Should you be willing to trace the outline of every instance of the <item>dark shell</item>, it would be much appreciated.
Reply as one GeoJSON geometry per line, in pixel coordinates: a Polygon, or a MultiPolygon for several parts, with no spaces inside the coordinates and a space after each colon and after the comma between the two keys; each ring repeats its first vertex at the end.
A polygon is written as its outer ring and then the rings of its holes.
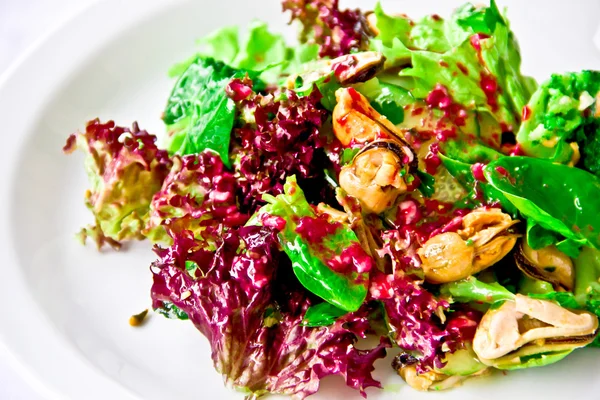
{"type": "Polygon", "coordinates": [[[404,141],[400,142],[396,140],[376,140],[366,145],[355,155],[354,159],[367,152],[377,149],[381,149],[389,151],[395,154],[402,163],[405,158],[408,158],[409,172],[415,172],[418,168],[418,160],[414,151],[409,144],[404,141]]]}
{"type": "Polygon", "coordinates": [[[558,279],[554,278],[551,272],[541,270],[538,266],[534,265],[532,261],[527,258],[523,251],[522,241],[514,253],[514,257],[517,267],[527,276],[533,279],[544,281],[550,283],[555,291],[570,291],[572,288],[567,287],[561,283],[558,279]]]}

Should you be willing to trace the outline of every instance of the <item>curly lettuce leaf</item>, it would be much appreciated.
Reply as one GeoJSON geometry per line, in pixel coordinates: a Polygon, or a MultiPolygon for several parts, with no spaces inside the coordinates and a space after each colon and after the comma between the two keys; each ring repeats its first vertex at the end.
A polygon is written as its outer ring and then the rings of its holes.
{"type": "Polygon", "coordinates": [[[291,13],[291,22],[298,21],[301,27],[299,38],[301,43],[311,43],[319,46],[319,56],[333,58],[363,50],[368,46],[368,40],[371,35],[366,19],[366,15],[360,10],[340,9],[338,0],[282,0],[283,11],[291,13]]]}
{"type": "Polygon", "coordinates": [[[581,158],[581,166],[595,175],[600,175],[600,119],[596,112],[597,108],[596,99],[600,91],[600,71],[582,71],[575,73],[555,74],[538,88],[523,111],[524,121],[517,135],[517,141],[527,155],[549,159],[555,162],[563,163],[576,162],[578,157],[577,150],[573,145],[577,144],[581,158]]]}
{"type": "MultiPolygon", "coordinates": [[[[399,77],[412,80],[406,84],[415,98],[424,99],[437,87],[442,86],[447,90],[451,98],[469,112],[475,112],[485,138],[499,146],[499,134],[504,131],[516,131],[520,123],[521,111],[535,88],[535,81],[521,75],[520,70],[521,61],[518,44],[506,20],[499,12],[493,0],[489,8],[479,9],[467,4],[459,9],[446,21],[437,16],[431,16],[417,22],[407,21],[407,17],[386,15],[380,7],[376,8],[378,35],[371,42],[371,49],[383,52],[387,59],[386,68],[400,68],[399,77]]],[[[475,135],[480,132],[467,132],[475,135]]]]}
{"type": "Polygon", "coordinates": [[[170,302],[181,310],[210,343],[215,368],[224,378],[227,384],[256,398],[268,393],[296,396],[301,399],[318,391],[321,378],[330,375],[342,376],[348,386],[363,392],[368,387],[382,387],[371,375],[374,361],[385,356],[385,342],[371,349],[359,350],[354,345],[358,337],[364,337],[369,326],[366,315],[359,313],[352,314],[327,327],[308,327],[303,324],[303,319],[312,302],[289,270],[289,266],[279,256],[276,232],[266,227],[249,226],[230,231],[223,236],[215,251],[209,251],[196,241],[191,232],[184,232],[174,237],[174,245],[167,249],[157,249],[159,258],[151,267],[153,274],[152,298],[156,309],[160,309],[170,302]],[[192,276],[186,267],[187,262],[194,262],[198,267],[192,276]]]}
{"type": "Polygon", "coordinates": [[[118,248],[121,241],[144,238],[143,231],[148,221],[151,200],[154,194],[159,191],[172,163],[165,151],[157,148],[155,136],[139,129],[135,122],[131,129],[116,126],[113,120],[103,124],[97,119],[87,123],[85,131],[70,136],[63,150],[68,154],[78,149],[86,154],[85,167],[91,187],[87,192],[85,201],[86,205],[94,215],[97,224],[83,229],[80,234],[83,241],[88,237],[92,238],[100,248],[105,242],[118,248]]]}
{"type": "Polygon", "coordinates": [[[432,294],[418,283],[401,274],[388,275],[376,271],[372,277],[370,289],[370,299],[378,301],[384,313],[385,321],[391,338],[396,345],[404,351],[413,352],[418,360],[418,372],[424,372],[434,367],[441,368],[443,364],[441,360],[445,353],[442,346],[452,352],[456,349],[456,336],[451,332],[445,329],[438,317],[450,306],[446,301],[435,298],[432,294]]]}
{"type": "Polygon", "coordinates": [[[184,229],[193,232],[195,239],[206,242],[207,247],[214,248],[216,240],[226,229],[243,225],[247,220],[249,216],[238,209],[236,193],[238,186],[233,173],[227,171],[221,159],[214,152],[206,151],[199,154],[181,157],[177,156],[173,157],[173,166],[165,179],[161,188],[153,197],[150,207],[149,219],[143,234],[153,242],[171,243],[171,238],[178,232],[184,229]]]}

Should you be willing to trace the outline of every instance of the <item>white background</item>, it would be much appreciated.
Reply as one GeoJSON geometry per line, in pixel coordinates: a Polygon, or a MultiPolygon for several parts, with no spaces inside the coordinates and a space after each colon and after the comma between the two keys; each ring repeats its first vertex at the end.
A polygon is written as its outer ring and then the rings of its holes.
{"type": "MultiPolygon", "coordinates": [[[[70,17],[83,7],[96,0],[0,0],[0,76],[10,66],[15,59],[38,39],[51,29],[70,17]]],[[[9,365],[6,355],[0,349],[0,400],[36,400],[40,398],[9,365]]]]}
{"type": "MultiPolygon", "coordinates": [[[[0,76],[16,58],[46,32],[67,19],[94,0],[0,0],[0,76]]],[[[600,9],[598,0],[574,0],[566,7],[557,7],[558,1],[546,3],[548,8],[553,7],[561,8],[560,12],[532,13],[531,24],[541,24],[545,18],[546,24],[551,23],[555,28],[545,37],[540,37],[540,45],[555,44],[558,69],[575,69],[576,67],[569,64],[569,52],[584,52],[591,58],[587,66],[591,67],[598,58],[598,53],[593,44],[593,38],[600,21],[600,9]],[[560,22],[570,19],[581,19],[580,32],[562,32],[560,22]],[[568,37],[583,39],[569,46],[564,42],[569,42],[568,37]],[[588,10],[587,14],[582,10],[588,10]]],[[[35,393],[8,364],[7,356],[0,351],[0,400],[35,400],[39,398],[35,393]]],[[[534,2],[544,8],[541,1],[534,2]]]]}

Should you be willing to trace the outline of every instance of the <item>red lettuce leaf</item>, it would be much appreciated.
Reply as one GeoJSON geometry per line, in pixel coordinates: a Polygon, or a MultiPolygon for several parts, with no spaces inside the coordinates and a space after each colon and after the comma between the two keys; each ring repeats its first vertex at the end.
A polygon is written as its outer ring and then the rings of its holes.
{"type": "Polygon", "coordinates": [[[438,315],[450,306],[447,302],[436,298],[416,281],[412,280],[403,274],[387,275],[379,273],[371,278],[370,296],[374,300],[379,300],[385,310],[386,320],[394,343],[404,351],[412,352],[415,357],[419,362],[419,368],[422,373],[433,367],[439,368],[443,366],[442,359],[445,351],[454,351],[459,344],[458,340],[460,331],[450,332],[444,328],[438,315]]]}
{"type": "Polygon", "coordinates": [[[86,194],[86,205],[94,215],[97,225],[84,228],[81,233],[82,239],[91,236],[100,248],[106,241],[114,247],[120,247],[120,241],[144,238],[142,232],[148,219],[149,206],[153,195],[159,190],[172,164],[166,151],[158,149],[156,145],[156,137],[143,130],[134,122],[132,129],[116,126],[113,121],[102,123],[96,119],[87,123],[85,132],[72,134],[63,149],[67,154],[79,149],[86,153],[85,165],[91,187],[86,194]]]}
{"type": "MultiPolygon", "coordinates": [[[[281,194],[287,177],[296,175],[301,185],[306,189],[325,188],[323,173],[328,164],[323,148],[329,137],[321,130],[329,113],[320,105],[321,93],[314,89],[309,96],[299,96],[290,89],[284,93],[266,94],[258,94],[252,91],[252,80],[233,79],[226,89],[228,95],[236,101],[242,123],[238,128],[234,129],[234,144],[232,150],[235,174],[239,187],[241,208],[245,211],[253,212],[263,204],[262,195],[268,193],[275,196],[281,194]]],[[[323,199],[324,195],[320,193],[313,196],[323,199]]],[[[311,198],[311,190],[307,190],[307,196],[311,198]]]]}
{"type": "Polygon", "coordinates": [[[364,14],[359,10],[339,10],[339,0],[282,0],[283,11],[289,11],[291,15],[291,21],[298,20],[302,26],[300,37],[301,42],[317,43],[320,47],[319,57],[329,57],[333,58],[356,51],[366,50],[369,37],[373,36],[369,28],[364,14]]]}
{"type": "Polygon", "coordinates": [[[371,376],[374,361],[385,356],[385,348],[389,345],[384,341],[372,350],[358,350],[353,346],[358,336],[364,336],[368,327],[367,314],[358,312],[347,316],[329,327],[310,328],[302,324],[304,315],[312,301],[292,275],[289,260],[279,259],[276,235],[270,228],[252,226],[226,232],[215,252],[206,251],[195,239],[190,231],[175,236],[173,246],[167,249],[156,248],[160,259],[151,266],[154,277],[152,296],[155,308],[159,308],[166,302],[172,303],[188,315],[190,320],[209,340],[216,370],[223,375],[227,384],[258,396],[267,393],[288,394],[303,398],[318,391],[320,378],[330,375],[341,375],[346,381],[347,385],[361,391],[370,386],[381,387],[371,376]],[[185,267],[193,262],[197,267],[192,276],[185,267]]]}
{"type": "Polygon", "coordinates": [[[184,229],[193,231],[196,238],[213,244],[216,238],[224,229],[243,225],[248,219],[248,215],[238,211],[236,194],[238,187],[235,177],[231,172],[227,171],[219,155],[208,150],[198,154],[181,157],[173,156],[173,167],[163,183],[161,190],[154,195],[151,205],[149,222],[144,233],[154,242],[163,241],[170,241],[166,234],[172,237],[175,232],[179,232],[184,229]]]}

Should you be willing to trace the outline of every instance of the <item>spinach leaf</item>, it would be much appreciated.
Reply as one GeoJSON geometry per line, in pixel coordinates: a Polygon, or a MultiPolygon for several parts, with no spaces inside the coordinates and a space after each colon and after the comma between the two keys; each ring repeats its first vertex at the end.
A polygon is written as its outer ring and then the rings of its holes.
{"type": "Polygon", "coordinates": [[[311,327],[328,326],[332,324],[340,317],[346,314],[347,312],[326,302],[318,304],[309,307],[304,317],[303,324],[306,326],[311,327]]]}
{"type": "Polygon", "coordinates": [[[266,217],[277,217],[285,220],[285,227],[279,232],[279,239],[284,250],[292,262],[293,271],[302,285],[308,290],[334,306],[347,311],[356,311],[363,303],[367,295],[369,283],[369,271],[372,266],[372,261],[361,248],[357,237],[350,227],[339,223],[331,223],[324,219],[319,219],[311,205],[307,202],[302,190],[298,185],[294,176],[288,178],[284,187],[284,193],[275,197],[266,194],[262,197],[268,204],[262,207],[250,220],[247,224],[256,224],[266,217]],[[311,220],[316,224],[311,227],[318,227],[318,232],[299,232],[301,223],[311,220]],[[333,269],[329,265],[343,263],[344,268],[333,269]],[[310,240],[305,237],[307,233],[311,236],[310,240]]]}
{"type": "Polygon", "coordinates": [[[484,145],[477,141],[469,140],[471,141],[449,141],[441,143],[441,149],[444,154],[450,158],[470,164],[479,163],[488,163],[504,156],[503,154],[492,148],[484,145]]]}
{"type": "Polygon", "coordinates": [[[440,159],[448,171],[469,193],[467,197],[470,200],[478,197],[479,192],[483,201],[488,204],[499,203],[506,212],[514,216],[517,216],[517,209],[501,192],[488,183],[479,181],[475,179],[472,170],[472,165],[468,163],[451,158],[439,152],[440,159]]]}
{"type": "Polygon", "coordinates": [[[552,231],[546,229],[537,223],[532,219],[528,219],[527,222],[527,234],[526,232],[527,243],[531,248],[535,250],[543,248],[554,244],[559,241],[557,234],[552,231]]]}
{"type": "Polygon", "coordinates": [[[435,178],[431,174],[418,170],[417,175],[421,182],[418,189],[425,197],[429,198],[434,195],[435,189],[434,187],[435,183],[435,178]]]}
{"type": "Polygon", "coordinates": [[[404,120],[404,108],[415,103],[416,101],[409,91],[399,86],[383,82],[375,77],[367,82],[356,84],[355,89],[366,97],[374,109],[389,119],[395,125],[402,123],[404,120]]]}
{"type": "Polygon", "coordinates": [[[454,282],[442,284],[440,288],[440,293],[444,296],[448,296],[452,297],[453,301],[464,303],[474,301],[492,304],[500,301],[513,300],[515,295],[498,283],[485,283],[480,281],[471,275],[470,277],[454,282]]]}
{"type": "Polygon", "coordinates": [[[309,96],[316,87],[320,92],[322,96],[321,101],[320,101],[324,108],[332,112],[337,103],[335,93],[341,86],[335,77],[333,71],[319,75],[320,74],[313,74],[303,79],[300,75],[297,79],[294,91],[301,96],[309,96]]]}
{"type": "Polygon", "coordinates": [[[230,166],[229,153],[230,136],[235,117],[235,103],[225,94],[225,88],[232,78],[245,75],[246,71],[238,70],[230,67],[223,63],[210,58],[201,58],[197,57],[187,68],[179,78],[169,98],[164,112],[163,119],[169,132],[167,147],[169,153],[182,155],[198,153],[209,149],[219,154],[225,165],[230,166]]]}
{"type": "Polygon", "coordinates": [[[557,233],[572,241],[565,248],[571,247],[575,243],[600,249],[600,203],[597,198],[600,191],[600,179],[586,171],[576,168],[553,163],[546,160],[527,157],[503,157],[491,163],[484,168],[484,174],[489,183],[498,190],[527,218],[532,220],[546,230],[557,233]]]}
{"type": "Polygon", "coordinates": [[[167,301],[163,301],[161,306],[154,309],[154,311],[163,316],[167,318],[172,319],[188,320],[189,318],[186,312],[185,312],[171,302],[167,301]]]}

